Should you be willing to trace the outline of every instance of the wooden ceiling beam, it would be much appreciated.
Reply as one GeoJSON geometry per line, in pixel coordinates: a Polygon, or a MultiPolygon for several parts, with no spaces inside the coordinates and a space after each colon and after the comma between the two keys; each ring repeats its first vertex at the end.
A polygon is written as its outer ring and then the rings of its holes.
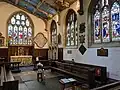
{"type": "Polygon", "coordinates": [[[40,1],[36,7],[38,8],[43,4],[45,0],[41,0],[43,1],[41,3],[40,1]]]}
{"type": "Polygon", "coordinates": [[[41,16],[39,16],[29,12],[28,10],[24,8],[14,4],[7,0],[2,0],[2,1],[10,4],[23,10],[39,18],[41,18],[45,23],[46,19],[41,16]]]}

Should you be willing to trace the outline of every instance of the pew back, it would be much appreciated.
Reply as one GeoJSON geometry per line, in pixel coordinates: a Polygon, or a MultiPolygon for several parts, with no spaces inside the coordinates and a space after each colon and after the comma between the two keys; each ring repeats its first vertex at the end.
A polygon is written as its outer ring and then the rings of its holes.
{"type": "Polygon", "coordinates": [[[73,62],[67,61],[59,61],[61,62],[57,61],[53,61],[51,65],[51,69],[53,69],[58,71],[63,72],[72,76],[73,77],[75,77],[83,81],[89,85],[89,88],[93,88],[96,87],[96,83],[99,82],[100,82],[101,85],[106,83],[107,79],[106,72],[106,67],[104,67],[92,65],[85,64],[73,62]],[[100,70],[98,74],[96,70],[100,70]]]}
{"type": "Polygon", "coordinates": [[[1,69],[1,79],[0,77],[1,81],[0,85],[1,84],[0,86],[0,90],[18,90],[18,80],[14,80],[14,78],[11,72],[7,67],[6,69],[6,65],[7,64],[3,63],[0,65],[1,69]]]}

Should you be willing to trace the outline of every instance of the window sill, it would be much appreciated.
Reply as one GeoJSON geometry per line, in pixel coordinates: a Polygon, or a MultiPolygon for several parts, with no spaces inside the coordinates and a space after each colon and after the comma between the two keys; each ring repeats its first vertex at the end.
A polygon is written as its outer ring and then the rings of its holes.
{"type": "Polygon", "coordinates": [[[110,43],[106,42],[108,43],[101,43],[89,45],[88,48],[94,48],[107,47],[120,47],[120,42],[108,42],[110,43]]]}
{"type": "Polygon", "coordinates": [[[65,49],[77,49],[79,47],[77,46],[66,46],[65,49]]]}

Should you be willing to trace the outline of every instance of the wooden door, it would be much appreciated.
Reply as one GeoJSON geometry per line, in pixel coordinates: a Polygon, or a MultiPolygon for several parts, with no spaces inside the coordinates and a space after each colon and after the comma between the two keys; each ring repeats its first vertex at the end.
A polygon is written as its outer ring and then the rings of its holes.
{"type": "Polygon", "coordinates": [[[63,60],[63,48],[58,48],[58,60],[63,60]]]}

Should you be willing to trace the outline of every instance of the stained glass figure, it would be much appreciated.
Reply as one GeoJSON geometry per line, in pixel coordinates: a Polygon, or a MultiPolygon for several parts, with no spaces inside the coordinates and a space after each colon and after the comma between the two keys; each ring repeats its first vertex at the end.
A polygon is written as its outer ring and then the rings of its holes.
{"type": "Polygon", "coordinates": [[[9,42],[8,43],[12,44],[13,31],[13,27],[10,23],[8,26],[8,36],[9,42]]]}
{"type": "Polygon", "coordinates": [[[17,44],[18,40],[18,28],[15,24],[14,28],[13,37],[14,42],[13,40],[14,44],[17,44]]]}
{"type": "Polygon", "coordinates": [[[101,43],[101,37],[100,24],[100,13],[97,9],[94,15],[94,43],[101,43]]]}
{"type": "Polygon", "coordinates": [[[94,39],[95,40],[92,42],[97,43],[105,43],[103,44],[107,45],[107,42],[112,42],[113,40],[116,47],[117,44],[115,43],[119,43],[114,41],[120,41],[120,1],[118,0],[98,0],[97,3],[97,5],[95,5],[93,12],[94,13],[94,12],[95,10],[95,14],[94,14],[93,15],[92,20],[93,18],[92,24],[94,21],[93,29],[94,27],[94,31],[91,32],[93,32],[91,36],[89,36],[93,39],[92,40],[94,39]],[[92,36],[94,33],[94,38],[92,36]]]}
{"type": "Polygon", "coordinates": [[[112,25],[111,24],[112,28],[112,41],[120,41],[120,5],[116,2],[114,2],[113,6],[112,4],[111,13],[111,23],[112,25]]]}
{"type": "Polygon", "coordinates": [[[109,11],[107,7],[106,6],[103,8],[102,17],[102,41],[105,42],[110,42],[110,38],[109,29],[109,11]]]}
{"type": "Polygon", "coordinates": [[[29,20],[28,16],[21,12],[20,13],[18,12],[15,14],[14,14],[8,22],[8,30],[9,44],[12,45],[32,45],[32,40],[31,40],[33,35],[32,32],[33,32],[32,28],[33,28],[32,22],[29,20]]]}
{"type": "Polygon", "coordinates": [[[25,25],[23,33],[23,41],[24,39],[23,43],[26,44],[27,44],[27,35],[28,37],[27,32],[27,27],[25,25]]]}

